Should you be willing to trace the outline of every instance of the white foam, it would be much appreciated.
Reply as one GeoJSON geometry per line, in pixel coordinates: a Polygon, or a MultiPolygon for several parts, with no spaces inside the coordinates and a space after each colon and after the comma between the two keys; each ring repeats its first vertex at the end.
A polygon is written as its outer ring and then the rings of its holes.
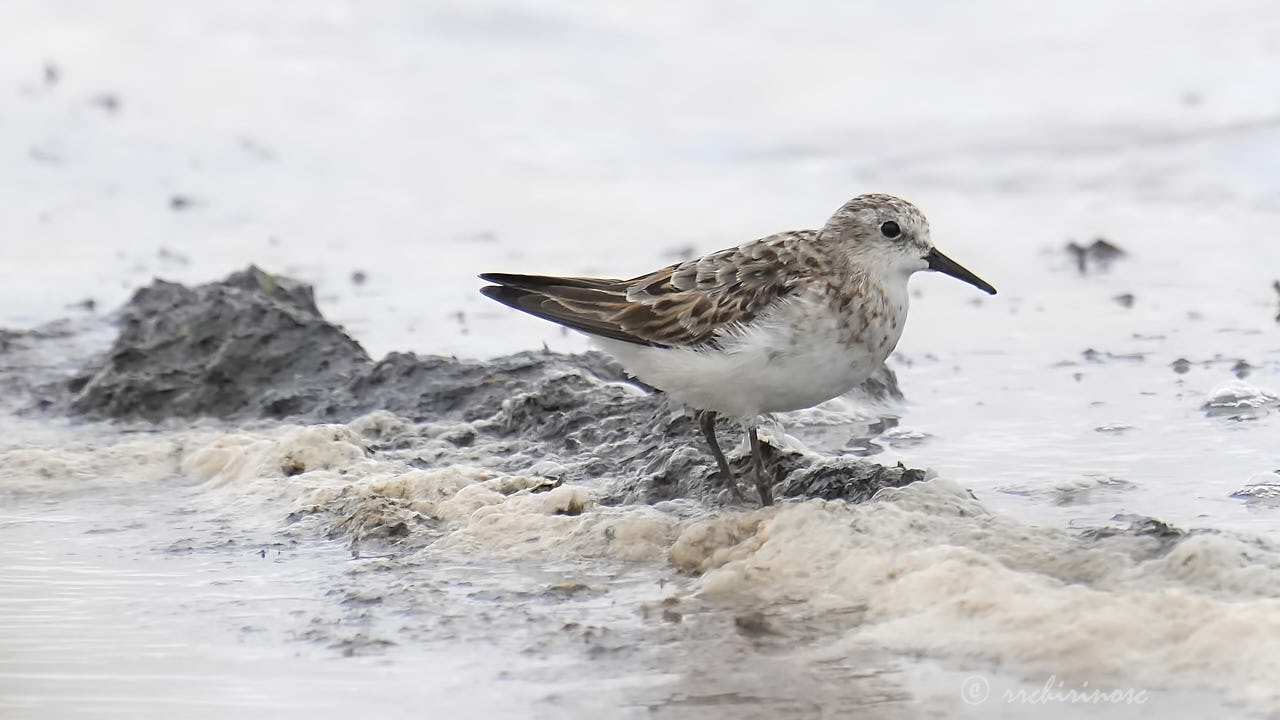
{"type": "Polygon", "coordinates": [[[1060,680],[1211,692],[1272,712],[1280,711],[1280,692],[1273,680],[1280,668],[1280,555],[1268,544],[1214,532],[1179,536],[1156,526],[1149,535],[1124,531],[1085,534],[1031,527],[989,511],[964,488],[939,478],[884,492],[863,506],[815,500],[747,510],[711,511],[675,502],[652,506],[600,506],[593,485],[562,484],[557,478],[503,473],[494,468],[460,463],[429,469],[414,468],[390,454],[368,455],[365,443],[389,429],[429,434],[436,431],[378,414],[351,423],[226,434],[188,454],[181,466],[204,483],[208,502],[241,511],[267,508],[277,520],[304,517],[357,543],[379,539],[401,544],[405,553],[424,552],[455,560],[656,562],[695,578],[690,592],[713,606],[757,608],[784,620],[829,623],[843,644],[925,655],[959,665],[981,662],[1033,677],[1053,674],[1060,680]]]}
{"type": "Polygon", "coordinates": [[[278,430],[265,434],[233,433],[218,438],[192,453],[181,463],[185,472],[208,483],[210,493],[226,504],[262,506],[273,501],[287,516],[321,515],[332,529],[359,540],[385,536],[394,525],[405,524],[391,534],[440,549],[509,559],[538,558],[612,557],[629,560],[662,560],[678,532],[679,518],[650,508],[604,508],[597,506],[592,490],[581,486],[557,484],[542,477],[504,474],[482,467],[456,464],[433,469],[416,469],[394,459],[368,459],[358,429],[374,435],[387,428],[391,418],[381,414],[360,419],[347,426],[330,425],[278,430]]]}
{"type": "MultiPolygon", "coordinates": [[[[1280,686],[1274,684],[1280,647],[1280,590],[1274,549],[1214,534],[1186,538],[1166,554],[1150,556],[1149,539],[1121,536],[1093,543],[1056,531],[1030,528],[987,512],[962,489],[937,480],[881,493],[876,501],[860,506],[814,501],[783,506],[763,519],[755,533],[730,548],[702,541],[715,530],[695,525],[682,536],[672,553],[686,568],[699,562],[711,566],[700,582],[703,593],[732,600],[779,605],[798,615],[859,608],[858,622],[846,631],[862,642],[958,660],[981,660],[1072,680],[1124,680],[1154,687],[1207,689],[1275,710],[1280,709],[1280,686]]],[[[736,520],[726,520],[729,535],[741,527],[736,520]]]]}
{"type": "Polygon", "coordinates": [[[0,489],[35,491],[53,491],[131,486],[180,477],[179,462],[191,443],[200,444],[213,434],[208,430],[197,428],[181,433],[170,433],[157,431],[122,433],[116,428],[91,424],[74,425],[61,422],[36,422],[14,417],[0,419],[0,489]]]}

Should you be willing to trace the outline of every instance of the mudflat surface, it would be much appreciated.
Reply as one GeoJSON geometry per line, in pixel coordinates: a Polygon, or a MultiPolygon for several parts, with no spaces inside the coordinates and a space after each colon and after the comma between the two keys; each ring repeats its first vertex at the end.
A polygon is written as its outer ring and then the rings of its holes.
{"type": "Polygon", "coordinates": [[[278,717],[283,707],[311,716],[462,714],[478,717],[1081,717],[1080,705],[1052,693],[1101,687],[1120,699],[1088,707],[1089,717],[1265,717],[1278,712],[1277,516],[1280,265],[1280,100],[1259,90],[1280,73],[1277,19],[1269,3],[970,3],[582,6],[550,3],[98,3],[14,1],[0,7],[0,147],[10,160],[0,181],[0,609],[0,714],[16,717],[278,717]],[[626,276],[786,228],[818,225],[849,196],[872,190],[904,195],[927,212],[938,247],[1001,289],[993,299],[942,276],[914,278],[910,323],[890,365],[903,399],[852,398],[777,419],[774,463],[801,495],[866,500],[856,462],[926,470],[926,481],[885,489],[869,503],[794,498],[769,511],[734,503],[707,484],[708,463],[687,417],[626,380],[580,338],[485,301],[474,275],[488,270],[626,276]]]}

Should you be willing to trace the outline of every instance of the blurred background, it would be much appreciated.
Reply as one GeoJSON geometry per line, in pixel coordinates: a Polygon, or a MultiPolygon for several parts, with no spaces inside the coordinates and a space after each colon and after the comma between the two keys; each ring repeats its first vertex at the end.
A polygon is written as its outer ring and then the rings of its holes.
{"type": "MultiPolygon", "coordinates": [[[[1261,315],[1274,303],[1280,170],[1280,13],[1266,0],[1023,3],[1016,0],[869,2],[678,2],[247,0],[172,3],[159,0],[9,0],[0,7],[0,225],[0,325],[24,327],[65,315],[82,300],[110,310],[153,275],[189,282],[212,280],[251,262],[316,283],[322,309],[378,356],[391,349],[483,356],[532,347],[583,348],[582,340],[482,301],[474,274],[494,270],[623,276],[784,229],[818,226],[848,197],[871,190],[902,194],[926,210],[941,248],[1000,287],[1000,312],[956,316],[944,307],[975,300],[971,291],[943,278],[916,279],[915,287],[938,298],[917,304],[902,349],[920,349],[923,334],[964,345],[971,334],[946,331],[980,320],[989,326],[973,344],[1016,343],[1035,330],[1010,324],[1009,309],[1062,302],[1083,311],[1053,320],[1079,330],[1112,315],[1110,298],[1141,284],[1179,284],[1180,302],[1166,311],[1212,314],[1226,291],[1261,315]],[[1069,262],[1061,248],[1103,234],[1141,259],[1085,296],[1077,294],[1069,262]]],[[[1142,296],[1119,336],[1153,308],[1142,296]]]]}

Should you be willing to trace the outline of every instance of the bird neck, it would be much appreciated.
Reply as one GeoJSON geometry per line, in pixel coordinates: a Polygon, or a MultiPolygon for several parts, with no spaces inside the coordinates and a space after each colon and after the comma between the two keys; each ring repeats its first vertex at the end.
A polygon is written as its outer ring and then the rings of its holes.
{"type": "Polygon", "coordinates": [[[895,268],[870,267],[867,263],[850,262],[834,292],[849,299],[850,304],[856,304],[869,323],[874,319],[886,321],[896,320],[899,327],[904,322],[909,303],[908,282],[910,273],[900,272],[895,268]]]}

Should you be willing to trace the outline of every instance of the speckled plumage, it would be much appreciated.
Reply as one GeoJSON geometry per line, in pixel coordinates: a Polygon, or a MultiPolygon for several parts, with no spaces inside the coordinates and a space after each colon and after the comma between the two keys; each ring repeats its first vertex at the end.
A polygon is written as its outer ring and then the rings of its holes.
{"type": "MultiPolygon", "coordinates": [[[[498,302],[586,333],[638,378],[699,411],[730,414],[744,421],[756,451],[754,420],[760,414],[806,408],[850,391],[886,359],[902,334],[908,306],[907,280],[915,271],[939,269],[994,294],[994,289],[932,248],[927,220],[914,205],[893,196],[874,194],[855,197],[840,208],[820,230],[799,230],[776,234],[628,279],[569,278],[488,273],[480,277],[495,284],[481,291],[498,302]]],[[[728,472],[712,433],[707,434],[722,472],[728,472]]]]}

